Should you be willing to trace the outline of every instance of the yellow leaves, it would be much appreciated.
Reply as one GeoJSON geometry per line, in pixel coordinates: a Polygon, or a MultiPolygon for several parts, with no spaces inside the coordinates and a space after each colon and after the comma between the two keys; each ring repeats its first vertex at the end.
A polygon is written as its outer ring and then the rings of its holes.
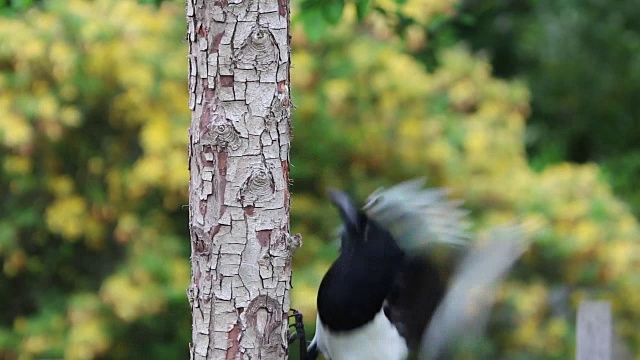
{"type": "Polygon", "coordinates": [[[59,198],[64,197],[69,195],[73,192],[74,186],[73,180],[70,176],[62,176],[52,177],[48,182],[48,186],[49,190],[54,196],[59,198]]]}
{"type": "Polygon", "coordinates": [[[422,25],[426,25],[430,23],[436,15],[451,15],[455,13],[454,5],[459,1],[455,0],[441,0],[437,1],[429,0],[408,0],[402,4],[400,10],[401,14],[409,18],[422,25]]]}
{"type": "Polygon", "coordinates": [[[578,166],[566,163],[548,167],[541,175],[539,188],[541,196],[543,193],[549,202],[551,213],[560,220],[573,221],[585,216],[591,211],[592,203],[594,199],[603,198],[610,198],[611,206],[617,206],[616,202],[612,199],[610,192],[602,182],[597,181],[599,169],[593,165],[584,165],[578,166]]]}
{"type": "Polygon", "coordinates": [[[634,262],[636,263],[640,262],[640,254],[637,250],[637,244],[630,240],[623,240],[614,242],[608,244],[604,250],[606,265],[607,278],[611,279],[615,279],[623,275],[631,266],[632,268],[634,262]]]}
{"type": "Polygon", "coordinates": [[[459,111],[467,111],[471,109],[479,99],[478,98],[478,92],[474,83],[469,79],[466,79],[459,81],[452,86],[449,93],[451,102],[455,108],[459,111]]]}
{"type": "Polygon", "coordinates": [[[144,281],[135,281],[130,277],[123,274],[117,274],[111,276],[104,282],[100,292],[101,299],[106,304],[111,307],[117,316],[126,322],[131,322],[143,316],[156,313],[161,309],[164,304],[164,298],[161,294],[156,284],[150,283],[149,278],[145,276],[138,276],[138,279],[144,281]]]}
{"type": "Polygon", "coordinates": [[[22,175],[29,174],[32,170],[33,165],[30,158],[23,156],[7,155],[4,160],[4,171],[9,174],[22,175]]]}
{"type": "Polygon", "coordinates": [[[365,41],[353,43],[348,52],[350,62],[358,69],[361,69],[363,73],[367,71],[371,66],[379,61],[378,55],[380,50],[365,40],[365,41]]]}
{"type": "Polygon", "coordinates": [[[638,225],[637,221],[633,215],[625,212],[619,216],[619,219],[616,227],[622,238],[632,238],[637,235],[638,225]]]}
{"type": "Polygon", "coordinates": [[[410,50],[414,52],[420,51],[425,47],[427,40],[427,34],[424,29],[417,25],[409,25],[406,31],[406,47],[410,50]]]}
{"type": "Polygon", "coordinates": [[[134,89],[142,94],[146,95],[150,93],[155,82],[154,75],[151,68],[146,64],[124,64],[120,70],[121,82],[125,87],[134,89]]]}
{"type": "Polygon", "coordinates": [[[65,359],[92,359],[105,352],[110,347],[110,338],[108,334],[108,330],[103,317],[100,312],[101,308],[100,300],[94,294],[80,294],[75,296],[70,302],[67,315],[69,324],[68,344],[65,349],[65,359]]]}
{"type": "Polygon", "coordinates": [[[21,347],[24,352],[28,354],[38,354],[44,352],[51,347],[51,343],[50,338],[47,334],[37,334],[35,335],[29,336],[24,339],[21,344],[21,347]]]}
{"type": "Polygon", "coordinates": [[[118,223],[114,232],[116,239],[120,242],[126,242],[130,241],[135,234],[139,231],[140,227],[139,221],[136,216],[132,213],[127,213],[121,215],[118,220],[118,223]]]}
{"type": "MultiPolygon", "coordinates": [[[[565,318],[557,317],[552,317],[552,318],[538,325],[535,333],[530,334],[525,346],[536,350],[536,352],[543,352],[555,357],[562,356],[562,350],[566,347],[567,343],[571,341],[573,333],[569,332],[569,326],[565,318]]],[[[525,322],[526,326],[536,321],[529,320],[525,322]]]]}
{"type": "Polygon", "coordinates": [[[379,52],[378,64],[371,64],[382,68],[380,69],[373,69],[372,73],[374,77],[372,84],[375,90],[382,92],[389,97],[398,97],[399,99],[420,99],[420,97],[430,95],[431,86],[430,77],[425,71],[423,65],[418,63],[414,58],[399,52],[395,49],[387,48],[379,52]]]}
{"type": "Polygon", "coordinates": [[[70,106],[66,106],[61,109],[58,118],[63,125],[70,127],[76,127],[80,125],[82,118],[80,112],[74,107],[70,106]]]}
{"type": "Polygon", "coordinates": [[[140,138],[141,145],[145,151],[150,154],[156,154],[165,150],[171,138],[171,134],[172,130],[169,123],[166,118],[153,118],[144,125],[141,131],[140,138]]]}
{"type": "Polygon", "coordinates": [[[2,274],[11,277],[26,272],[50,271],[53,279],[59,276],[76,290],[95,280],[100,289],[100,299],[94,295],[82,296],[70,301],[66,318],[56,319],[56,325],[38,323],[41,312],[63,312],[66,289],[53,287],[51,300],[36,304],[37,308],[26,317],[15,320],[16,341],[9,350],[27,358],[50,357],[76,359],[96,358],[113,348],[111,334],[123,330],[122,322],[113,322],[102,300],[122,319],[133,322],[137,317],[159,312],[168,300],[183,295],[189,279],[189,264],[176,237],[164,235],[144,228],[148,223],[172,232],[173,221],[167,221],[163,206],[175,209],[185,203],[188,180],[186,143],[189,112],[184,73],[187,67],[186,48],[181,31],[184,23],[183,8],[175,2],[166,2],[159,7],[142,5],[136,0],[49,1],[46,6],[30,8],[27,17],[0,20],[0,144],[0,181],[9,191],[7,204],[20,204],[2,223],[12,227],[1,234],[7,239],[2,245],[2,274]],[[115,274],[100,276],[92,270],[88,273],[72,264],[46,270],[44,256],[58,257],[62,250],[50,248],[49,238],[84,242],[72,249],[99,249],[112,236],[121,243],[109,245],[124,248],[116,255],[110,251],[96,255],[116,267],[115,274]],[[133,195],[142,196],[158,189],[162,194],[140,204],[133,195]],[[142,257],[159,248],[170,248],[155,257],[150,266],[142,257]]]}
{"type": "Polygon", "coordinates": [[[0,41],[0,56],[5,54],[11,51],[13,46],[15,46],[15,42],[11,40],[21,37],[26,35],[20,30],[24,30],[24,23],[18,20],[5,17],[1,23],[0,21],[0,39],[3,41],[0,41]]]}
{"type": "MultiPolygon", "coordinates": [[[[112,73],[113,69],[118,69],[118,57],[124,52],[123,45],[116,44],[109,42],[87,42],[87,56],[84,60],[86,70],[89,76],[100,79],[107,77],[110,73],[112,77],[116,74],[116,78],[110,78],[109,81],[113,81],[117,79],[118,72],[112,73]]],[[[82,29],[85,30],[91,25],[88,25],[82,29]]]]}
{"type": "Polygon", "coordinates": [[[588,220],[584,220],[578,222],[577,226],[575,226],[575,236],[579,246],[584,247],[591,246],[596,242],[602,240],[602,235],[599,226],[595,222],[588,220]]]}
{"type": "Polygon", "coordinates": [[[49,206],[46,211],[45,216],[47,226],[51,232],[61,235],[65,239],[71,241],[75,241],[84,236],[87,243],[90,247],[96,248],[101,245],[105,229],[103,223],[93,216],[85,199],[82,197],[73,194],[73,184],[70,178],[65,176],[58,176],[49,181],[48,185],[49,189],[56,198],[49,206]]]}
{"type": "MultiPolygon", "coordinates": [[[[397,24],[397,18],[388,16],[375,12],[370,12],[367,17],[367,23],[371,30],[372,35],[377,39],[382,40],[392,40],[397,37],[393,29],[393,24],[397,24]]],[[[391,10],[390,13],[395,13],[395,10],[391,10]]],[[[393,4],[394,7],[397,4],[393,4]]],[[[390,2],[395,2],[394,0],[390,2]]]]}
{"type": "Polygon", "coordinates": [[[453,152],[453,150],[451,146],[448,142],[441,139],[436,139],[428,143],[424,151],[426,155],[427,160],[435,164],[443,165],[447,163],[447,160],[451,159],[453,152]]]}
{"type": "MultiPolygon", "coordinates": [[[[511,329],[511,337],[510,341],[512,346],[518,348],[527,348],[539,351],[545,346],[546,339],[543,339],[544,317],[545,308],[548,302],[549,293],[547,289],[544,285],[539,283],[529,284],[521,284],[506,284],[501,290],[500,296],[505,300],[516,310],[515,314],[515,323],[511,329]]],[[[556,329],[556,332],[561,332],[562,329],[556,329]]]]}
{"type": "Polygon", "coordinates": [[[22,55],[26,58],[30,60],[35,59],[42,58],[45,56],[46,46],[44,42],[39,39],[33,38],[23,44],[22,51],[22,55]]]}
{"type": "Polygon", "coordinates": [[[528,318],[534,316],[540,309],[540,305],[547,302],[548,290],[543,284],[537,283],[538,284],[527,285],[520,289],[515,305],[521,315],[522,318],[528,318]]]}
{"type": "Polygon", "coordinates": [[[4,114],[0,113],[0,142],[8,147],[13,148],[25,145],[31,142],[33,135],[33,130],[24,117],[19,116],[11,112],[4,114]]]}
{"type": "Polygon", "coordinates": [[[190,274],[191,270],[190,263],[187,259],[182,258],[178,258],[171,261],[168,265],[169,269],[169,273],[171,277],[169,285],[172,290],[174,294],[184,294],[184,290],[188,287],[190,278],[190,274]]]}
{"type": "MultiPolygon", "coordinates": [[[[118,25],[125,26],[129,25],[130,27],[129,15],[139,9],[135,1],[130,0],[118,1],[119,2],[104,1],[104,0],[100,2],[104,5],[103,6],[111,8],[111,13],[115,20],[117,21],[118,25]]],[[[137,19],[133,19],[134,24],[138,22],[137,19]]]]}
{"type": "Polygon", "coordinates": [[[137,161],[134,167],[131,187],[137,195],[143,192],[142,187],[149,185],[159,185],[171,189],[181,189],[188,182],[187,153],[183,150],[186,143],[186,135],[174,127],[168,119],[158,113],[156,117],[152,116],[144,125],[140,134],[140,140],[142,147],[145,151],[145,155],[137,161]]]}
{"type": "Polygon", "coordinates": [[[85,199],[76,195],[72,195],[54,201],[47,209],[46,214],[46,219],[47,225],[52,232],[62,235],[65,239],[73,241],[78,239],[82,235],[86,229],[87,213],[87,205],[85,199]]]}
{"type": "Polygon", "coordinates": [[[160,183],[164,174],[164,164],[163,159],[157,156],[145,156],[145,157],[136,162],[133,173],[133,178],[131,179],[135,181],[135,184],[139,183],[144,184],[153,184],[160,183]]]}
{"type": "Polygon", "coordinates": [[[470,153],[470,155],[481,153],[484,153],[488,146],[489,140],[488,136],[483,129],[477,129],[474,131],[470,131],[469,135],[465,138],[465,150],[470,153]]]}
{"type": "Polygon", "coordinates": [[[74,69],[77,64],[75,60],[76,56],[75,52],[68,44],[61,42],[54,42],[49,49],[49,57],[53,64],[52,73],[56,80],[60,82],[66,81],[74,69]]]}
{"type": "Polygon", "coordinates": [[[446,65],[436,72],[434,79],[437,82],[438,86],[444,88],[449,86],[456,81],[465,76],[469,76],[473,74],[475,69],[479,67],[477,59],[471,57],[466,49],[462,47],[454,47],[442,51],[439,56],[441,63],[446,65]]]}
{"type": "Polygon", "coordinates": [[[60,348],[64,340],[65,324],[64,318],[60,314],[44,313],[40,313],[35,318],[15,317],[13,329],[20,339],[17,351],[18,351],[22,359],[42,358],[44,354],[50,354],[60,348]]]}
{"type": "Polygon", "coordinates": [[[38,13],[37,21],[33,21],[29,24],[40,31],[45,32],[51,36],[57,35],[60,28],[60,19],[56,15],[48,13],[38,13]]]}
{"type": "Polygon", "coordinates": [[[184,190],[187,188],[183,185],[189,182],[189,173],[187,165],[188,161],[188,156],[186,151],[182,151],[183,147],[179,147],[173,149],[167,156],[165,165],[167,174],[166,185],[173,190],[184,190]]]}
{"type": "MultiPolygon", "coordinates": [[[[569,335],[569,328],[567,323],[564,319],[555,317],[551,319],[548,324],[547,329],[547,333],[551,338],[561,339],[569,335]]],[[[560,344],[555,344],[556,348],[560,344]]]]}
{"type": "Polygon", "coordinates": [[[410,141],[419,139],[423,138],[424,134],[423,126],[423,122],[418,119],[407,119],[406,121],[402,122],[399,126],[398,132],[401,137],[410,141]]]}
{"type": "Polygon", "coordinates": [[[333,79],[325,83],[325,94],[327,98],[329,106],[328,106],[331,111],[335,113],[339,113],[345,110],[341,108],[348,104],[345,104],[349,97],[353,89],[352,84],[346,79],[333,79]]]}
{"type": "Polygon", "coordinates": [[[78,95],[78,88],[73,84],[69,83],[65,83],[61,85],[60,92],[60,98],[63,100],[67,101],[71,101],[75,99],[78,95]]]}
{"type": "Polygon", "coordinates": [[[408,164],[423,167],[425,163],[434,166],[442,166],[451,158],[452,150],[449,144],[443,140],[442,135],[443,128],[441,123],[437,121],[424,121],[418,118],[408,118],[397,125],[398,139],[402,139],[396,143],[397,150],[402,159],[408,164]],[[421,148],[421,151],[416,151],[416,148],[421,148]]]}
{"type": "Polygon", "coordinates": [[[314,74],[313,70],[314,68],[314,56],[308,51],[303,50],[292,53],[292,61],[295,65],[291,70],[291,76],[292,88],[296,89],[309,88],[313,84],[314,74]]]}
{"type": "Polygon", "coordinates": [[[65,358],[70,360],[75,359],[93,359],[98,355],[103,353],[109,349],[110,343],[110,339],[107,334],[107,329],[105,325],[97,321],[92,321],[78,324],[72,327],[68,336],[68,343],[65,349],[65,358]]]}

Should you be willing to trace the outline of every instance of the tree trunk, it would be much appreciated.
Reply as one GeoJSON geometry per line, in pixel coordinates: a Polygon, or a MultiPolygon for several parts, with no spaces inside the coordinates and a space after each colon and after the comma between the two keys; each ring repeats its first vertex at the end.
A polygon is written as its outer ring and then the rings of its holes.
{"type": "Polygon", "coordinates": [[[284,359],[287,354],[289,297],[292,252],[298,244],[289,234],[289,190],[290,103],[289,88],[289,5],[287,0],[187,0],[188,41],[189,45],[189,105],[192,111],[189,152],[190,181],[189,202],[192,273],[188,295],[192,310],[192,330],[191,359],[284,359]]]}

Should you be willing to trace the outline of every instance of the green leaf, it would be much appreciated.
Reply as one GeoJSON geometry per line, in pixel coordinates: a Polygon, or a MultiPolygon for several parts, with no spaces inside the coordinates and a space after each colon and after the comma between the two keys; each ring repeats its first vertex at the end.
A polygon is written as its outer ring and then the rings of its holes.
{"type": "Polygon", "coordinates": [[[430,31],[436,31],[442,26],[450,20],[451,16],[450,15],[440,14],[436,14],[432,19],[428,27],[430,31]]]}
{"type": "Polygon", "coordinates": [[[345,3],[344,4],[344,0],[334,0],[324,3],[321,7],[326,20],[330,23],[334,25],[338,23],[341,19],[345,3]]]}
{"type": "Polygon", "coordinates": [[[318,40],[326,33],[328,24],[336,25],[341,19],[345,3],[344,0],[332,0],[320,2],[313,0],[304,0],[301,5],[301,17],[308,35],[314,40],[318,40]]]}
{"type": "Polygon", "coordinates": [[[32,6],[33,4],[33,0],[12,0],[11,3],[11,7],[15,9],[16,10],[24,10],[32,6]]]}
{"type": "Polygon", "coordinates": [[[356,7],[357,17],[358,21],[362,21],[364,18],[368,10],[371,3],[371,0],[356,0],[356,7]]]}
{"type": "Polygon", "coordinates": [[[460,16],[459,19],[461,22],[463,24],[467,26],[472,26],[476,24],[476,18],[474,15],[465,13],[460,16]]]}
{"type": "Polygon", "coordinates": [[[317,7],[309,7],[301,12],[300,16],[306,33],[310,41],[314,42],[318,41],[324,37],[328,31],[328,24],[325,18],[321,9],[317,7]]]}

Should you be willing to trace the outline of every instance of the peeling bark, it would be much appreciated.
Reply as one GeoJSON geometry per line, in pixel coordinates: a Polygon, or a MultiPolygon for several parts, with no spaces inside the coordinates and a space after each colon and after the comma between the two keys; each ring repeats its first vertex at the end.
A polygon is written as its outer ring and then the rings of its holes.
{"type": "Polygon", "coordinates": [[[189,105],[192,111],[189,151],[190,186],[189,197],[192,276],[188,294],[193,316],[192,329],[191,359],[285,359],[287,352],[289,297],[292,252],[299,243],[299,237],[289,236],[289,171],[290,122],[289,67],[290,62],[289,31],[289,5],[287,0],[187,0],[187,12],[189,55],[189,105]]]}

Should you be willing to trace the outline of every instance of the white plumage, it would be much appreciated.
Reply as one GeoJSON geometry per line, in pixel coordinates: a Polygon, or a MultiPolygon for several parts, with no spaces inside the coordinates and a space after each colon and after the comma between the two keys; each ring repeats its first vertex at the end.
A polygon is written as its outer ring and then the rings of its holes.
{"type": "Polygon", "coordinates": [[[315,343],[318,349],[328,358],[332,360],[362,360],[366,359],[375,360],[404,360],[408,355],[408,348],[404,338],[401,337],[396,328],[389,320],[381,310],[371,322],[360,328],[345,332],[333,333],[322,324],[319,316],[316,321],[316,332],[312,345],[315,343]]]}

